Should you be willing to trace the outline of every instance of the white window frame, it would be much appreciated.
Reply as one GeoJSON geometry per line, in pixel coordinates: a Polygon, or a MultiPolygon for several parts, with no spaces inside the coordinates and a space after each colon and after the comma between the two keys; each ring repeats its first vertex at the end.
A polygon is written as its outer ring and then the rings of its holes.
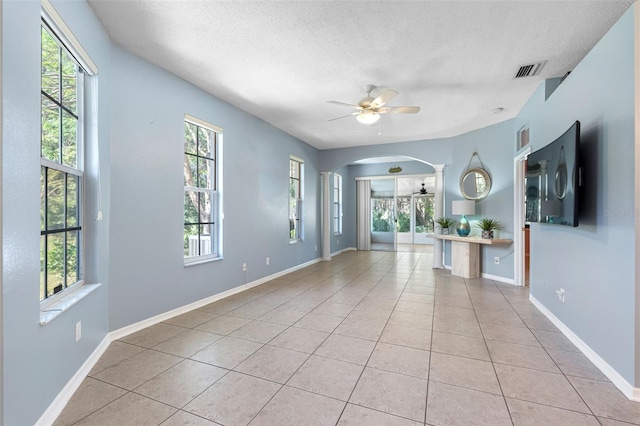
{"type": "Polygon", "coordinates": [[[289,161],[289,198],[288,196],[289,203],[288,212],[290,228],[289,239],[290,244],[293,244],[304,241],[304,160],[294,156],[290,156],[289,161]],[[297,180],[299,198],[293,198],[291,192],[292,180],[297,180]],[[297,178],[291,175],[292,164],[293,162],[297,163],[298,171],[298,176],[297,178]],[[291,237],[291,221],[297,221],[297,228],[294,222],[294,229],[298,230],[294,238],[291,237]],[[295,217],[291,217],[291,208],[292,204],[295,204],[295,217]]]}
{"type": "MultiPolygon", "coordinates": [[[[184,185],[184,194],[188,191],[209,194],[211,206],[211,253],[203,254],[188,255],[183,253],[184,265],[189,266],[223,259],[223,230],[222,221],[223,217],[222,176],[222,160],[223,130],[222,128],[185,113],[183,125],[187,123],[194,125],[208,131],[215,133],[215,138],[214,145],[212,152],[214,164],[214,173],[209,177],[214,183],[211,188],[206,188],[184,185]]],[[[200,234],[198,234],[197,249],[202,250],[202,240],[200,240],[200,234]]],[[[188,226],[184,221],[184,211],[185,207],[183,205],[183,237],[184,235],[184,226],[188,226]]],[[[186,155],[184,148],[182,155],[186,155]]],[[[183,139],[183,147],[185,142],[183,139]]]]}
{"type": "Polygon", "coordinates": [[[343,204],[343,183],[341,174],[334,173],[333,186],[333,219],[334,235],[341,235],[343,228],[343,210],[342,212],[343,204]]]}
{"type": "MultiPolygon", "coordinates": [[[[78,68],[76,85],[77,89],[76,110],[77,119],[76,138],[76,167],[70,167],[62,164],[62,157],[60,163],[44,158],[40,153],[40,166],[52,170],[57,170],[68,176],[75,176],[79,178],[78,201],[78,217],[79,227],[77,244],[79,247],[77,263],[78,261],[77,281],[71,284],[67,283],[62,290],[47,297],[47,289],[45,283],[44,298],[40,300],[41,318],[41,324],[47,323],[60,313],[65,310],[63,306],[58,307],[59,303],[71,304],[63,302],[70,293],[74,292],[85,284],[85,257],[86,236],[84,224],[86,216],[86,203],[84,174],[85,158],[84,160],[85,146],[94,135],[90,132],[86,125],[87,110],[86,100],[90,94],[90,86],[86,77],[97,77],[98,68],[91,58],[48,0],[41,0],[41,21],[40,30],[45,29],[58,45],[70,58],[78,68]],[[49,314],[54,307],[56,312],[43,322],[42,313],[49,314]]],[[[91,292],[95,286],[87,286],[91,292]]]]}

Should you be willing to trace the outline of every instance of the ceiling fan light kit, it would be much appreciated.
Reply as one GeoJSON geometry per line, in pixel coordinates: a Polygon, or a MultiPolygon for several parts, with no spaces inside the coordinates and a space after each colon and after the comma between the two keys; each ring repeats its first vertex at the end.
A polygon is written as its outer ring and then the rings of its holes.
{"type": "Polygon", "coordinates": [[[414,114],[420,111],[420,107],[416,106],[397,106],[395,107],[383,106],[400,93],[396,90],[388,88],[382,89],[377,89],[373,86],[370,86],[366,97],[360,100],[357,105],[336,101],[327,101],[331,103],[356,109],[359,111],[351,114],[327,120],[332,121],[351,116],[355,116],[358,122],[369,125],[376,123],[380,118],[380,114],[389,113],[393,113],[414,114]],[[371,93],[377,90],[378,96],[374,98],[371,93]]]}

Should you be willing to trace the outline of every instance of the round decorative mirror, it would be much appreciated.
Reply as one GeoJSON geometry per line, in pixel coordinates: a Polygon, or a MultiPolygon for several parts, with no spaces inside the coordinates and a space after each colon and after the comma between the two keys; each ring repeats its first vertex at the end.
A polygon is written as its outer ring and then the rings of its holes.
{"type": "Polygon", "coordinates": [[[482,168],[473,168],[465,171],[460,179],[460,189],[463,197],[469,200],[482,200],[488,195],[491,189],[491,179],[487,171],[482,168]]]}

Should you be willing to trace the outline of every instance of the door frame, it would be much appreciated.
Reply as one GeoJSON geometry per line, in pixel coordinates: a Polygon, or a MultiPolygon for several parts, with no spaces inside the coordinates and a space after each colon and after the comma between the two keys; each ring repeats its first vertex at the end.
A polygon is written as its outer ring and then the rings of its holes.
{"type": "Polygon", "coordinates": [[[523,229],[525,226],[525,182],[526,174],[524,168],[524,164],[528,156],[531,152],[531,147],[527,147],[519,151],[514,158],[514,253],[514,282],[516,286],[525,286],[525,245],[523,229]]]}

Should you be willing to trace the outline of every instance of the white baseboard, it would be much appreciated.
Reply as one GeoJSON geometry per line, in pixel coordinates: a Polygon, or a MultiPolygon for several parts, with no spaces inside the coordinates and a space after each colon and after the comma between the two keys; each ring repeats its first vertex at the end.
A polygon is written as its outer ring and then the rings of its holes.
{"type": "Polygon", "coordinates": [[[357,248],[353,247],[349,247],[342,249],[335,252],[331,253],[332,258],[333,257],[348,251],[357,251],[357,248]]]}
{"type": "MultiPolygon", "coordinates": [[[[482,273],[481,275],[483,279],[484,278],[490,279],[496,281],[502,282],[515,285],[515,280],[510,278],[507,278],[490,274],[482,273]]],[[[452,270],[452,266],[450,265],[445,265],[447,264],[443,265],[444,269],[448,270],[452,270]]]]}
{"type": "Polygon", "coordinates": [[[635,388],[628,382],[612,367],[561,321],[538,300],[534,296],[530,295],[530,301],[573,343],[612,383],[626,396],[631,400],[640,402],[640,388],[635,388]]]}
{"type": "Polygon", "coordinates": [[[166,312],[107,333],[103,339],[92,353],[62,389],[37,422],[36,426],[53,424],[73,395],[112,342],[148,327],[198,308],[202,307],[219,300],[241,292],[319,262],[318,258],[296,266],[239,286],[166,312]]]}

